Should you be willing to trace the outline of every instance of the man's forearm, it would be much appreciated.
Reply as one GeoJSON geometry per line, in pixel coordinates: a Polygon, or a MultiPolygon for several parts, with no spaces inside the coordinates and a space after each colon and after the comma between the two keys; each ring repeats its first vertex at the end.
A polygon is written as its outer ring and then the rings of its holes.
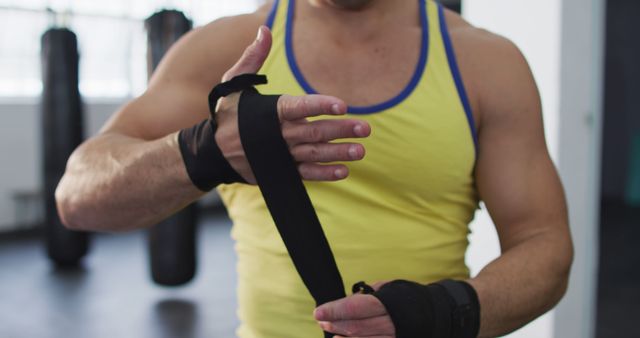
{"type": "Polygon", "coordinates": [[[188,176],[178,147],[175,133],[153,141],[146,141],[114,133],[108,133],[99,136],[85,143],[75,151],[69,160],[66,171],[56,191],[56,197],[59,211],[64,223],[71,228],[98,231],[123,231],[152,225],[192,202],[204,193],[194,187],[188,176]]]}
{"type": "Polygon", "coordinates": [[[552,308],[562,297],[566,289],[572,257],[571,245],[562,235],[558,236],[545,233],[537,235],[506,251],[497,259],[485,267],[476,278],[468,282],[476,289],[481,305],[481,322],[480,337],[494,337],[504,335],[521,327],[552,308]]]}

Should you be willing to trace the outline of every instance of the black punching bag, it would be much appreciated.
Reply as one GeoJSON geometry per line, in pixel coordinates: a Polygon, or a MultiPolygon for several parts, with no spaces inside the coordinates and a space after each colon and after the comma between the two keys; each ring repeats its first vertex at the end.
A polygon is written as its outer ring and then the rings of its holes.
{"type": "MultiPolygon", "coordinates": [[[[194,203],[149,230],[149,248],[152,279],[158,284],[168,286],[177,286],[187,283],[194,277],[196,270],[196,235],[197,207],[194,203]]],[[[169,48],[184,34],[192,28],[192,22],[180,12],[171,10],[162,10],[148,18],[145,23],[148,35],[148,69],[151,74],[169,48]]]]}
{"type": "Polygon", "coordinates": [[[48,256],[59,266],[76,266],[88,250],[88,233],[67,230],[62,224],[57,212],[54,192],[65,170],[66,162],[73,151],[83,140],[83,122],[82,107],[78,85],[78,79],[79,59],[76,36],[72,31],[62,28],[54,28],[45,32],[41,41],[41,51],[43,86],[41,108],[41,123],[43,158],[43,181],[44,185],[46,241],[48,256]]]}

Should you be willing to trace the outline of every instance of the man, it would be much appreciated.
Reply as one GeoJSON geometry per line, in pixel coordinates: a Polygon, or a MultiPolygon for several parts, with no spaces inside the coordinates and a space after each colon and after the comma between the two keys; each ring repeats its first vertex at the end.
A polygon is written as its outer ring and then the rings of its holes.
{"type": "MultiPolygon", "coordinates": [[[[166,56],[143,95],[127,104],[108,122],[99,135],[84,143],[72,156],[56,194],[61,216],[71,229],[118,231],[149,226],[199,198],[204,192],[194,186],[180,147],[187,129],[208,118],[207,94],[216,83],[244,73],[265,73],[270,84],[256,87],[264,94],[286,94],[277,103],[282,130],[327,235],[346,285],[365,279],[378,289],[389,280],[404,279],[425,285],[450,277],[471,286],[479,303],[480,337],[500,336],[517,329],[553,307],[565,292],[573,254],[562,188],[545,145],[539,96],[531,72],[517,48],[505,39],[473,27],[454,14],[427,0],[279,0],[251,14],[222,19],[189,33],[166,56]],[[485,203],[495,223],[503,254],[471,279],[464,263],[468,227],[479,199],[485,203]]],[[[257,188],[248,184],[230,184],[217,187],[235,224],[233,230],[238,256],[240,337],[317,337],[320,328],[345,337],[396,337],[396,327],[385,306],[375,296],[358,294],[316,308],[288,257],[257,188]]],[[[215,143],[232,168],[249,183],[255,182],[239,141],[237,119],[238,93],[222,99],[217,108],[215,143]]]]}

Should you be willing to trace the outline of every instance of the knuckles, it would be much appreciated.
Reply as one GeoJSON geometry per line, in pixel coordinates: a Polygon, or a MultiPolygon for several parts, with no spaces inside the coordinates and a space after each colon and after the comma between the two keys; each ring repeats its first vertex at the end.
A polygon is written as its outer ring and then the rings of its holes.
{"type": "Polygon", "coordinates": [[[321,109],[322,104],[316,96],[309,95],[303,96],[296,96],[282,95],[278,101],[278,110],[281,121],[288,120],[297,120],[306,117],[320,115],[324,113],[322,107],[321,109]]]}
{"type": "Polygon", "coordinates": [[[360,311],[360,306],[359,308],[358,303],[354,298],[350,298],[345,301],[342,305],[342,310],[338,314],[342,316],[341,319],[348,319],[356,317],[359,311],[360,311]]]}
{"type": "Polygon", "coordinates": [[[293,110],[297,112],[305,114],[309,111],[310,103],[308,98],[306,97],[298,97],[294,99],[294,101],[292,109],[293,110]]]}
{"type": "Polygon", "coordinates": [[[309,149],[309,155],[308,153],[309,158],[313,161],[317,161],[320,160],[321,154],[321,153],[317,146],[310,146],[309,149]]]}
{"type": "Polygon", "coordinates": [[[361,326],[357,324],[357,321],[348,321],[344,323],[342,330],[343,332],[349,336],[353,336],[358,334],[361,333],[361,326]]]}
{"type": "Polygon", "coordinates": [[[323,134],[319,127],[312,126],[308,126],[307,128],[306,137],[305,137],[307,142],[318,142],[322,141],[323,134]]]}

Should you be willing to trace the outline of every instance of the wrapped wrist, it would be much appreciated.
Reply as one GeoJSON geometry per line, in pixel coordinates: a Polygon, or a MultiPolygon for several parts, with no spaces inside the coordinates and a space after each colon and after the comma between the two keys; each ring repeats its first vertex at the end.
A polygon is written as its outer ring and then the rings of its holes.
{"type": "Polygon", "coordinates": [[[245,181],[231,166],[222,153],[215,139],[215,133],[217,129],[217,124],[213,118],[210,118],[189,128],[184,129],[179,132],[178,141],[183,160],[189,177],[194,185],[202,191],[207,192],[211,190],[220,184],[227,183],[244,183],[245,181]]]}
{"type": "Polygon", "coordinates": [[[181,130],[178,136],[178,141],[185,166],[192,183],[200,190],[208,192],[220,184],[227,183],[247,183],[244,179],[237,173],[225,158],[216,141],[215,136],[217,125],[215,118],[216,108],[219,99],[232,93],[251,88],[255,85],[267,83],[265,76],[250,74],[244,74],[235,77],[229,81],[218,84],[213,88],[208,97],[209,109],[212,117],[192,127],[181,130]]]}
{"type": "Polygon", "coordinates": [[[420,284],[403,280],[397,280],[386,284],[373,294],[383,303],[395,326],[397,338],[474,338],[478,336],[480,321],[480,306],[476,292],[468,283],[460,281],[446,280],[427,285],[420,284]]]}

